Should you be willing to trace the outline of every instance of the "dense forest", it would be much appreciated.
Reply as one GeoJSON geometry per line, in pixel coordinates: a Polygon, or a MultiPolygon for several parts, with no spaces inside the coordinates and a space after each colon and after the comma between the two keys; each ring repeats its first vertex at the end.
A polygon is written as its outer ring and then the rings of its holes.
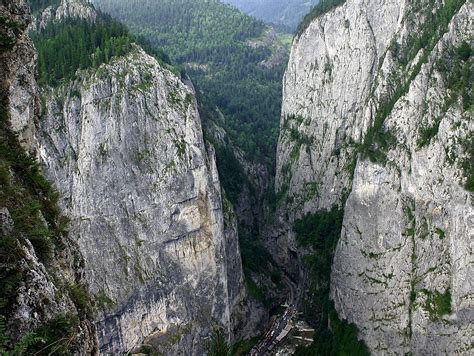
{"type": "Polygon", "coordinates": [[[132,43],[138,43],[163,63],[170,64],[169,58],[162,52],[154,50],[143,39],[139,39],[130,33],[126,27],[105,14],[100,13],[95,22],[91,22],[83,19],[66,19],[58,23],[49,23],[46,28],[38,32],[33,32],[31,36],[38,51],[38,69],[39,75],[38,84],[56,86],[62,81],[74,79],[78,69],[84,69],[98,66],[103,63],[108,63],[112,58],[127,54],[132,48],[132,43]]]}
{"type": "Polygon", "coordinates": [[[58,23],[50,23],[42,32],[32,34],[38,53],[39,84],[57,85],[62,80],[68,80],[74,77],[78,69],[83,69],[109,62],[112,57],[126,54],[131,48],[131,43],[135,41],[134,37],[130,35],[125,27],[117,22],[107,18],[103,18],[93,23],[80,19],[68,19],[58,23]]]}
{"type": "MultiPolygon", "coordinates": [[[[247,153],[247,159],[266,162],[272,167],[275,154],[281,103],[281,80],[286,64],[285,57],[268,67],[261,63],[270,58],[277,44],[257,46],[250,44],[250,40],[264,36],[270,30],[264,23],[242,13],[232,6],[223,4],[216,0],[205,1],[185,0],[165,0],[161,1],[141,0],[96,0],[95,3],[103,10],[129,26],[132,32],[147,39],[155,48],[164,50],[174,62],[185,67],[193,82],[201,92],[201,101],[207,101],[200,106],[210,109],[202,112],[204,121],[209,116],[216,116],[215,107],[219,107],[226,119],[224,125],[234,142],[247,153]]],[[[283,58],[288,54],[285,48],[283,58]]]]}

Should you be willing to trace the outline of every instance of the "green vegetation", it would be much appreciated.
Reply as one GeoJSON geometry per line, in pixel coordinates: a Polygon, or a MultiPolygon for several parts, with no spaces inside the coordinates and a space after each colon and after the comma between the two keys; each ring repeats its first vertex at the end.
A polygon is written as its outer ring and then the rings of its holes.
{"type": "MultiPolygon", "coordinates": [[[[474,108],[474,61],[472,55],[473,51],[470,45],[464,40],[458,47],[449,49],[445,55],[437,63],[437,67],[438,71],[444,74],[444,79],[449,90],[448,96],[444,106],[443,111],[447,111],[450,106],[460,101],[462,106],[463,110],[467,112],[468,118],[474,108]]],[[[461,140],[460,145],[464,153],[464,157],[461,161],[461,167],[463,170],[466,181],[464,186],[467,191],[474,192],[474,135],[471,131],[465,139],[461,140]]]]}
{"type": "Polygon", "coordinates": [[[367,356],[371,354],[364,342],[358,340],[358,328],[353,324],[349,324],[343,320],[341,321],[338,316],[336,311],[331,303],[327,317],[324,318],[325,327],[320,327],[315,333],[315,338],[313,344],[307,348],[298,348],[294,355],[299,356],[330,355],[342,355],[367,356]],[[326,325],[330,324],[330,330],[326,325]]]}
{"type": "Polygon", "coordinates": [[[213,144],[216,150],[216,158],[219,163],[217,166],[221,183],[225,187],[225,191],[230,201],[235,205],[241,192],[242,192],[243,184],[250,184],[243,168],[235,156],[234,151],[230,145],[213,144]]]}
{"type": "Polygon", "coordinates": [[[339,239],[342,226],[343,212],[335,206],[329,211],[320,211],[315,214],[311,214],[304,216],[301,220],[297,220],[294,226],[294,230],[297,236],[297,240],[300,245],[306,247],[310,246],[314,249],[322,252],[330,257],[339,239]]]}
{"type": "Polygon", "coordinates": [[[439,239],[444,239],[446,235],[445,231],[440,228],[436,228],[435,231],[436,234],[438,235],[439,239]]]}
{"type": "Polygon", "coordinates": [[[259,337],[255,337],[253,338],[235,343],[232,347],[232,355],[235,356],[241,356],[248,355],[251,349],[257,344],[260,339],[259,337]]]}
{"type": "MultiPolygon", "coordinates": [[[[464,40],[459,47],[448,49],[444,54],[437,62],[435,66],[436,70],[442,74],[448,91],[442,110],[443,113],[446,113],[452,105],[460,102],[464,111],[472,111],[474,103],[474,75],[472,54],[472,50],[469,44],[464,40]]],[[[418,147],[420,148],[428,145],[434,137],[438,134],[441,118],[435,118],[434,123],[430,126],[421,127],[419,132],[418,147]]]]}
{"type": "Polygon", "coordinates": [[[474,133],[471,132],[467,139],[462,142],[462,145],[465,152],[466,156],[462,161],[461,166],[463,168],[466,181],[464,186],[466,190],[470,192],[474,192],[474,133]]]}
{"type": "Polygon", "coordinates": [[[4,16],[0,15],[0,51],[7,50],[11,50],[15,44],[17,40],[17,36],[25,30],[26,26],[25,24],[16,22],[4,16]]]}
{"type": "MultiPolygon", "coordinates": [[[[38,163],[21,147],[17,137],[10,129],[7,98],[2,98],[0,105],[0,207],[8,209],[13,221],[11,231],[0,231],[0,279],[1,283],[0,294],[0,355],[14,355],[42,353],[48,353],[61,355],[74,353],[74,342],[78,332],[79,317],[74,315],[61,315],[41,326],[33,333],[26,335],[17,343],[13,345],[6,335],[5,327],[14,304],[17,302],[18,290],[31,273],[24,249],[29,239],[40,262],[49,268],[53,257],[63,249],[68,220],[61,216],[57,203],[58,195],[54,188],[42,175],[38,163]]],[[[77,293],[73,293],[72,298],[81,311],[90,301],[85,290],[76,289],[77,293]]]]}
{"type": "MultiPolygon", "coordinates": [[[[390,50],[396,55],[399,62],[404,68],[403,74],[398,77],[393,79],[395,86],[391,94],[387,96],[378,109],[372,127],[368,130],[361,148],[363,157],[368,158],[373,162],[385,162],[387,153],[391,147],[397,142],[395,135],[387,130],[384,126],[385,119],[389,116],[398,100],[407,93],[412,82],[419,73],[423,64],[427,62],[429,55],[442,36],[447,32],[449,24],[454,15],[458,12],[465,0],[447,0],[443,6],[436,12],[432,12],[431,8],[427,7],[425,11],[427,18],[422,29],[418,32],[414,31],[413,36],[403,50],[400,50],[400,46],[396,43],[393,44],[390,50]],[[412,62],[421,50],[423,51],[415,66],[411,67],[407,67],[408,63],[412,62]]],[[[422,133],[421,144],[432,136],[433,132],[437,133],[437,127],[429,128],[427,132],[422,133]]]]}
{"type": "Polygon", "coordinates": [[[438,321],[445,315],[451,314],[452,309],[451,304],[451,291],[449,287],[444,293],[440,293],[436,291],[432,292],[425,289],[421,290],[426,296],[426,301],[425,308],[427,312],[428,310],[430,320],[434,321],[438,321]]]}
{"type": "Polygon", "coordinates": [[[49,6],[56,6],[60,5],[61,1],[62,0],[30,0],[27,2],[29,2],[32,13],[35,13],[40,11],[44,9],[49,6]]]}
{"type": "MultiPolygon", "coordinates": [[[[6,246],[13,245],[19,236],[23,236],[29,239],[41,261],[46,262],[52,257],[53,243],[59,242],[55,237],[60,236],[64,233],[65,221],[61,218],[57,204],[58,194],[48,181],[42,175],[36,160],[26,153],[20,145],[16,135],[10,131],[7,111],[3,105],[0,109],[0,180],[1,184],[0,195],[0,206],[8,209],[13,220],[15,228],[14,233],[1,240],[2,245],[6,246]]],[[[8,249],[4,253],[8,256],[8,249]]]]}
{"type": "Polygon", "coordinates": [[[152,49],[146,40],[138,38],[131,34],[125,26],[106,15],[99,12],[95,22],[82,19],[72,18],[65,19],[57,23],[50,22],[45,29],[31,34],[38,52],[39,85],[57,86],[61,81],[75,80],[77,70],[97,67],[104,63],[109,63],[113,58],[125,55],[132,50],[132,43],[139,43],[144,50],[155,57],[161,64],[167,67],[171,67],[169,58],[163,51],[152,49]]]}
{"type": "MultiPolygon", "coordinates": [[[[217,0],[200,1],[192,0],[96,0],[98,6],[129,26],[132,32],[147,39],[155,49],[164,50],[179,65],[184,66],[199,92],[199,107],[205,128],[208,121],[219,121],[219,115],[216,110],[217,106],[225,116],[225,120],[221,122],[233,142],[245,152],[248,159],[267,163],[269,167],[274,165],[281,103],[281,80],[286,64],[286,47],[280,43],[284,55],[271,67],[262,66],[261,62],[270,58],[275,49],[270,46],[251,46],[248,42],[265,35],[266,25],[217,0]]],[[[225,189],[239,189],[224,185],[225,189]]],[[[218,165],[223,164],[219,158],[218,165]]]]}
{"type": "Polygon", "coordinates": [[[314,214],[308,214],[301,219],[295,222],[294,227],[298,244],[303,247],[311,247],[312,253],[302,258],[310,274],[309,285],[311,298],[306,300],[304,304],[304,315],[310,320],[315,321],[320,320],[329,313],[329,300],[330,278],[331,269],[334,252],[341,233],[343,217],[343,211],[337,207],[333,207],[330,211],[320,211],[314,214]]]}
{"type": "Polygon", "coordinates": [[[278,286],[280,285],[281,277],[278,270],[272,270],[272,266],[276,266],[270,253],[266,250],[258,236],[258,226],[251,227],[241,224],[239,227],[239,242],[242,259],[242,264],[248,290],[253,297],[267,306],[271,306],[271,301],[266,299],[264,291],[261,287],[256,284],[252,278],[252,274],[271,275],[272,282],[278,286]]]}
{"type": "Polygon", "coordinates": [[[92,67],[96,67],[103,63],[108,63],[113,57],[123,55],[131,51],[131,43],[135,41],[134,37],[130,35],[125,27],[119,23],[104,17],[95,23],[78,19],[67,19],[58,23],[50,23],[42,32],[31,35],[38,50],[38,57],[39,81],[40,85],[56,85],[62,80],[74,79],[77,70],[92,67]]]}
{"type": "MultiPolygon", "coordinates": [[[[5,349],[6,343],[0,346],[0,354],[6,356],[42,354],[40,355],[69,355],[77,351],[74,347],[78,333],[79,319],[76,315],[68,314],[63,314],[56,317],[37,329],[36,331],[25,336],[10,350],[5,349]]],[[[4,325],[0,320],[0,336],[5,335],[4,325]]]]}
{"type": "Polygon", "coordinates": [[[227,339],[223,329],[221,326],[215,326],[209,342],[207,346],[208,356],[231,356],[231,346],[227,343],[227,339]]]}
{"type": "Polygon", "coordinates": [[[90,296],[85,286],[78,284],[71,284],[67,287],[70,296],[72,300],[78,309],[79,311],[92,317],[92,313],[90,301],[90,296]]]}
{"type": "Polygon", "coordinates": [[[303,20],[299,25],[297,29],[297,36],[299,36],[306,30],[313,20],[322,15],[328,12],[334,8],[341,5],[345,3],[346,0],[320,0],[318,4],[313,7],[309,13],[305,16],[303,20]]]}
{"type": "Polygon", "coordinates": [[[330,274],[335,249],[341,233],[343,217],[343,211],[336,206],[328,211],[320,211],[315,214],[309,214],[295,222],[294,228],[298,244],[303,247],[311,247],[312,253],[303,258],[310,272],[309,285],[311,298],[304,301],[304,313],[306,319],[316,324],[315,341],[307,348],[298,349],[296,355],[369,355],[368,350],[364,343],[357,339],[358,330],[355,326],[339,319],[332,303],[329,298],[330,286],[330,274]]]}
{"type": "Polygon", "coordinates": [[[441,121],[440,119],[436,119],[434,124],[432,126],[422,127],[420,128],[419,133],[419,137],[417,141],[417,145],[419,149],[420,148],[427,146],[436,135],[438,134],[441,121]]]}
{"type": "MultiPolygon", "coordinates": [[[[13,220],[14,226],[13,230],[6,235],[0,234],[0,258],[2,262],[0,269],[0,277],[2,288],[0,288],[0,320],[4,325],[9,312],[16,301],[18,289],[27,278],[28,268],[19,262],[26,256],[22,247],[25,243],[24,238],[30,240],[40,261],[47,264],[53,256],[54,247],[61,248],[60,238],[64,232],[57,204],[57,193],[41,174],[38,165],[33,158],[26,154],[19,144],[16,136],[10,131],[8,121],[8,113],[3,105],[0,110],[0,206],[8,209],[13,220]]],[[[68,338],[73,337],[72,324],[75,319],[71,317],[65,318],[59,317],[43,326],[34,333],[26,336],[16,344],[11,352],[7,351],[8,340],[4,332],[0,331],[1,337],[0,354],[29,354],[42,349],[46,350],[54,344],[54,350],[60,355],[68,343],[68,338]]]]}

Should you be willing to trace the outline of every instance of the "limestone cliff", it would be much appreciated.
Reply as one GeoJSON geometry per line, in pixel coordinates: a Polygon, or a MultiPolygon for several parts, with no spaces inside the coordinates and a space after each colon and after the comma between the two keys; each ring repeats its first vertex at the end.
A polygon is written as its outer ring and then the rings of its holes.
{"type": "Polygon", "coordinates": [[[143,342],[164,353],[201,354],[213,324],[222,324],[229,334],[233,334],[234,314],[245,315],[245,297],[236,229],[231,226],[225,226],[220,186],[212,149],[206,147],[203,140],[201,125],[192,86],[136,46],[130,53],[98,68],[82,71],[75,81],[44,92],[44,111],[38,132],[38,151],[48,176],[58,185],[62,207],[71,220],[71,233],[75,235],[85,259],[86,278],[103,311],[97,325],[102,352],[119,352],[133,350],[143,342]]]}
{"type": "Polygon", "coordinates": [[[0,303],[0,353],[12,350],[12,355],[39,352],[78,352],[84,354],[95,354],[97,350],[95,328],[91,321],[92,306],[87,297],[87,287],[82,274],[83,260],[73,239],[69,237],[63,227],[65,221],[57,209],[54,190],[42,176],[35,161],[28,152],[33,150],[34,124],[39,110],[35,77],[35,50],[27,34],[30,18],[28,5],[22,0],[0,1],[0,198],[0,276],[1,280],[0,303]]]}
{"type": "Polygon", "coordinates": [[[292,230],[293,222],[307,213],[313,213],[336,206],[344,209],[343,229],[334,257],[331,279],[331,297],[340,316],[359,326],[360,335],[374,353],[472,353],[473,321],[473,257],[471,247],[474,213],[472,201],[472,141],[474,125],[472,110],[472,60],[474,7],[471,1],[457,1],[349,0],[314,19],[295,40],[285,78],[280,140],[278,148],[277,189],[280,198],[279,219],[280,233],[275,233],[269,243],[281,260],[289,264],[295,251],[300,256],[308,252],[298,247],[292,230]]]}

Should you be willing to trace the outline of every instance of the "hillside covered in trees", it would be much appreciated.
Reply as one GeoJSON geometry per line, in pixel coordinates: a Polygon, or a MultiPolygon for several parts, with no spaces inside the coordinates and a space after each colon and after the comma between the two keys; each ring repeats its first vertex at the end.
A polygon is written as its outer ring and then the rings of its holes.
{"type": "MultiPolygon", "coordinates": [[[[74,78],[78,69],[85,69],[91,67],[97,67],[103,63],[108,63],[112,58],[127,54],[132,48],[132,43],[138,43],[161,62],[170,65],[169,59],[163,52],[152,50],[145,40],[137,38],[123,25],[105,14],[98,12],[99,16],[94,22],[85,19],[69,18],[57,23],[52,21],[43,29],[37,32],[32,32],[31,36],[38,51],[38,67],[39,77],[38,81],[40,85],[56,86],[62,81],[66,81],[74,78]]],[[[41,8],[47,3],[38,3],[37,8],[41,8]]]]}
{"type": "Polygon", "coordinates": [[[103,10],[129,26],[133,33],[148,40],[153,47],[164,51],[170,56],[172,61],[184,67],[201,93],[201,112],[204,117],[218,115],[213,108],[218,107],[226,118],[224,127],[238,146],[246,152],[250,160],[263,161],[272,166],[275,154],[281,98],[281,79],[286,64],[287,50],[279,41],[277,36],[264,23],[242,13],[232,6],[223,4],[216,0],[205,1],[185,0],[165,0],[161,1],[141,0],[96,0],[95,4],[103,10]]]}

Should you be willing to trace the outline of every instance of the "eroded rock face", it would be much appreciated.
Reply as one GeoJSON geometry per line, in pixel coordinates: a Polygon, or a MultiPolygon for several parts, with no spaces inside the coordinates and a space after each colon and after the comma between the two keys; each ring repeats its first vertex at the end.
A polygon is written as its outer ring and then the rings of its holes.
{"type": "Polygon", "coordinates": [[[225,227],[219,180],[213,154],[205,146],[193,88],[137,47],[130,54],[101,67],[83,72],[75,82],[45,94],[47,109],[42,121],[39,136],[39,152],[49,177],[56,182],[62,197],[62,206],[72,221],[72,232],[76,235],[85,260],[86,276],[92,291],[103,304],[103,313],[98,325],[102,352],[120,352],[138,346],[147,337],[147,342],[167,353],[200,354],[213,323],[223,324],[230,333],[234,312],[243,308],[240,304],[244,299],[242,271],[236,229],[225,227]]]}
{"type": "Polygon", "coordinates": [[[35,31],[44,29],[51,22],[57,23],[66,19],[71,18],[86,20],[92,22],[96,20],[97,16],[97,12],[88,0],[62,0],[58,6],[50,6],[44,9],[38,17],[37,15],[30,28],[35,31]]]}
{"type": "MultiPolygon", "coordinates": [[[[11,348],[24,337],[35,333],[38,328],[66,315],[69,319],[78,317],[74,340],[69,340],[69,348],[83,354],[97,354],[97,343],[95,327],[84,312],[80,311],[73,298],[68,286],[83,284],[81,273],[83,260],[74,242],[67,236],[58,233],[53,236],[55,243],[50,262],[41,258],[30,241],[31,236],[27,236],[14,220],[19,213],[34,211],[46,229],[49,223],[43,216],[41,211],[22,206],[22,202],[16,202],[17,206],[11,211],[8,207],[0,206],[0,239],[2,239],[2,259],[0,265],[2,280],[2,308],[0,318],[4,325],[6,338],[1,346],[11,348]]],[[[2,140],[6,140],[11,133],[17,134],[18,141],[25,151],[34,151],[35,122],[39,109],[35,76],[36,52],[27,34],[27,29],[30,22],[29,8],[26,1],[18,0],[8,0],[0,2],[0,98],[2,126],[2,140]]],[[[29,199],[45,199],[30,186],[13,163],[17,157],[9,157],[9,149],[21,152],[20,148],[7,147],[3,148],[1,162],[4,173],[0,187],[2,195],[2,202],[12,205],[6,198],[12,188],[31,193],[29,199]]],[[[31,216],[32,221],[37,217],[31,216]]]]}
{"type": "Polygon", "coordinates": [[[18,134],[20,141],[27,150],[32,146],[34,133],[34,118],[37,113],[37,107],[36,98],[37,88],[35,79],[36,59],[36,52],[27,34],[26,29],[31,21],[28,5],[26,1],[8,1],[4,2],[0,2],[0,17],[2,18],[1,39],[0,68],[2,95],[8,96],[11,128],[18,134]]]}
{"type": "Polygon", "coordinates": [[[273,241],[276,255],[288,263],[291,258],[289,250],[298,251],[291,228],[293,221],[308,212],[312,213],[341,204],[345,209],[343,228],[332,268],[331,294],[340,316],[357,325],[361,335],[373,353],[469,353],[474,330],[471,239],[474,231],[472,195],[464,187],[465,180],[462,166],[474,127],[472,112],[450,82],[455,64],[472,67],[472,56],[459,60],[455,54],[461,45],[473,46],[473,2],[460,1],[452,17],[446,16],[449,26],[438,23],[431,27],[429,12],[448,11],[441,1],[424,1],[419,7],[401,0],[349,1],[314,20],[294,43],[284,82],[282,129],[278,150],[277,189],[287,197],[279,211],[280,226],[283,230],[273,241]],[[413,39],[431,31],[431,44],[420,50],[413,45],[413,39]],[[367,138],[369,128],[383,115],[383,123],[371,145],[367,138]],[[440,37],[433,32],[433,27],[443,32],[440,37]],[[441,66],[447,62],[449,70],[441,66]]]}

